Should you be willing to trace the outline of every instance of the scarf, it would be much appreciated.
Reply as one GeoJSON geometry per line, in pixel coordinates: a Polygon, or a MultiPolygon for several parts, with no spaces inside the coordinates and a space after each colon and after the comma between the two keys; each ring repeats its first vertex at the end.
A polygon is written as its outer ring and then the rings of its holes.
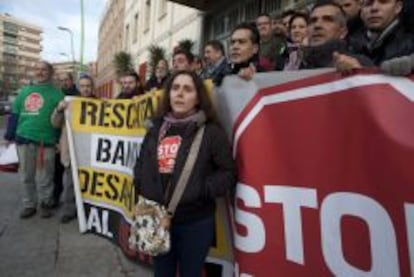
{"type": "Polygon", "coordinates": [[[184,118],[177,118],[170,112],[165,115],[163,119],[164,119],[160,129],[158,140],[159,141],[161,141],[165,136],[170,127],[174,125],[190,125],[195,124],[198,126],[202,126],[206,121],[206,117],[205,112],[201,110],[197,112],[184,118]]]}
{"type": "Polygon", "coordinates": [[[384,40],[390,35],[393,34],[393,33],[399,24],[399,19],[397,18],[388,25],[383,31],[379,32],[369,31],[367,32],[367,36],[369,40],[367,46],[367,48],[370,52],[384,44],[384,40]]]}
{"type": "Polygon", "coordinates": [[[346,42],[342,40],[331,40],[321,45],[315,46],[308,46],[303,48],[302,64],[308,69],[314,68],[333,67],[333,53],[336,52],[342,53],[346,53],[346,42]]]}

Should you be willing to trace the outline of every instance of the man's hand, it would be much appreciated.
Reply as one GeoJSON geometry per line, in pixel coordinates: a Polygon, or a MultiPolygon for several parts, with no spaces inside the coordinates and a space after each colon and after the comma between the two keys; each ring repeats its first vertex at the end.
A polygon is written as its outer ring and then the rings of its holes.
{"type": "Polygon", "coordinates": [[[394,58],[383,62],[380,67],[383,72],[390,75],[398,76],[402,76],[409,75],[412,71],[413,73],[414,65],[414,54],[411,54],[413,55],[394,58]]]}
{"type": "Polygon", "coordinates": [[[257,72],[256,67],[255,68],[254,64],[250,63],[249,67],[244,68],[240,69],[239,73],[238,74],[241,78],[247,81],[251,80],[256,72],[257,72]]]}
{"type": "Polygon", "coordinates": [[[347,55],[338,53],[339,52],[334,52],[333,54],[333,58],[334,64],[337,70],[342,73],[349,73],[353,70],[358,68],[362,68],[362,66],[359,61],[355,58],[347,55]]]}
{"type": "Polygon", "coordinates": [[[58,104],[57,109],[57,111],[61,113],[65,112],[64,111],[68,106],[68,102],[67,102],[64,100],[63,100],[58,104]]]}

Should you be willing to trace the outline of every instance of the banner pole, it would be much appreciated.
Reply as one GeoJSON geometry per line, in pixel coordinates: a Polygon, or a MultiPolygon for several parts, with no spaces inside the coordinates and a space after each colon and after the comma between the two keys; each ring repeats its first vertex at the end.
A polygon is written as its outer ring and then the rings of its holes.
{"type": "MultiPolygon", "coordinates": [[[[78,175],[78,168],[77,161],[74,149],[73,137],[70,122],[68,118],[69,113],[67,109],[65,111],[65,122],[67,134],[71,164],[72,177],[73,181],[76,203],[78,219],[79,227],[79,231],[84,234],[87,230],[85,212],[82,200],[81,192],[80,187],[78,175]]],[[[70,106],[70,102],[74,99],[71,97],[65,97],[65,101],[68,101],[70,106]]]]}

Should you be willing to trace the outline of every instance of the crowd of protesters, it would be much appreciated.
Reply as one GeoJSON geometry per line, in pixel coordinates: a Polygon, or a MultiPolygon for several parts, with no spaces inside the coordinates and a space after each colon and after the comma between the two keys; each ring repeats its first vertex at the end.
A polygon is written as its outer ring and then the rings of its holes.
{"type": "Polygon", "coordinates": [[[243,22],[236,26],[231,33],[227,51],[219,40],[208,41],[204,46],[202,59],[183,49],[175,48],[172,57],[172,69],[168,72],[168,62],[164,60],[160,61],[162,69],[160,73],[158,66],[145,86],[146,91],[160,87],[170,73],[179,70],[192,70],[203,79],[212,79],[215,85],[220,85],[225,75],[236,74],[245,79],[251,79],[255,72],[284,71],[330,67],[335,67],[340,71],[345,73],[363,67],[379,68],[384,74],[399,75],[406,75],[412,73],[414,66],[414,39],[413,20],[409,13],[414,11],[412,1],[390,0],[323,0],[317,2],[311,9],[287,10],[277,17],[266,13],[259,14],[254,22],[243,22]]]}
{"type": "MultiPolygon", "coordinates": [[[[259,14],[254,22],[244,22],[237,25],[231,33],[227,50],[219,40],[208,41],[204,46],[201,58],[179,47],[173,50],[170,69],[169,60],[161,59],[157,62],[149,79],[145,82],[133,71],[125,73],[119,80],[122,89],[117,98],[128,99],[166,86],[167,97],[163,113],[144,141],[143,151],[156,155],[158,144],[173,143],[189,148],[198,128],[205,125],[207,139],[202,146],[202,158],[205,165],[196,167],[197,176],[192,179],[197,189],[188,194],[179,208],[177,219],[173,221],[173,243],[184,235],[193,238],[181,243],[166,256],[156,259],[156,269],[160,276],[173,273],[177,262],[193,266],[181,267],[192,275],[200,269],[207,253],[208,246],[212,239],[212,217],[214,209],[214,198],[230,191],[235,183],[235,174],[230,148],[222,132],[216,126],[201,80],[210,78],[216,86],[220,86],[225,76],[235,74],[246,80],[250,80],[256,72],[281,71],[334,67],[345,74],[364,67],[378,68],[383,74],[404,75],[412,73],[414,68],[414,42],[413,1],[389,0],[334,0],[317,2],[310,10],[289,10],[276,17],[265,13],[259,14]],[[193,254],[183,255],[196,246],[200,245],[193,254]],[[219,145],[213,143],[213,136],[222,140],[219,145]],[[184,230],[192,230],[198,234],[192,237],[184,230]],[[214,181],[201,183],[201,179],[214,181]],[[189,257],[180,260],[180,255],[189,257]],[[217,184],[221,184],[223,188],[217,188],[217,184]]],[[[53,211],[62,202],[61,223],[67,223],[76,217],[71,169],[66,132],[63,122],[66,103],[63,99],[65,95],[80,97],[94,97],[94,80],[88,76],[79,77],[77,89],[72,74],[59,75],[61,90],[52,85],[53,67],[46,60],[36,63],[35,76],[36,82],[22,89],[15,101],[12,114],[9,119],[5,140],[16,143],[20,162],[19,172],[23,190],[23,208],[20,214],[21,218],[33,217],[39,208],[41,217],[52,217],[53,211]]],[[[181,167],[185,159],[176,155],[184,155],[180,149],[169,163],[162,168],[161,158],[152,160],[143,154],[138,161],[136,185],[145,195],[162,201],[166,188],[177,181],[177,174],[173,168],[176,158],[181,167]],[[155,175],[159,179],[157,184],[152,184],[155,175]],[[147,182],[139,183],[140,178],[148,178],[147,182]],[[156,190],[149,185],[162,186],[156,190]]]]}

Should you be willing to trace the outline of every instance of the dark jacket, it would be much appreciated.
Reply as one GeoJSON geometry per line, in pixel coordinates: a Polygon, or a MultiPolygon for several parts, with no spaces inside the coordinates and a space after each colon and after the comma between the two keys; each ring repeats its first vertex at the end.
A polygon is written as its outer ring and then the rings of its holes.
{"type": "Polygon", "coordinates": [[[402,20],[403,24],[406,28],[407,31],[414,34],[414,1],[410,0],[404,0],[403,3],[402,20]]]}
{"type": "Polygon", "coordinates": [[[251,63],[252,64],[255,66],[257,72],[266,72],[260,64],[260,59],[258,55],[255,55],[252,57],[247,61],[241,63],[235,64],[237,63],[230,63],[229,66],[228,73],[231,74],[238,74],[240,70],[249,67],[251,63]]]}
{"type": "Polygon", "coordinates": [[[159,82],[155,75],[152,75],[148,81],[146,82],[145,87],[145,91],[147,92],[152,90],[153,89],[158,89],[162,88],[163,85],[167,79],[168,79],[169,75],[165,76],[161,81],[162,82],[159,82]]]}
{"type": "Polygon", "coordinates": [[[399,22],[399,20],[394,20],[381,34],[377,34],[366,32],[361,32],[355,39],[350,49],[353,53],[365,55],[372,60],[374,64],[378,66],[383,62],[390,59],[398,57],[410,55],[414,52],[414,35],[407,32],[399,22]]]}
{"type": "MultiPolygon", "coordinates": [[[[205,131],[198,156],[184,193],[180,201],[173,219],[173,223],[180,223],[191,222],[208,217],[213,215],[215,210],[215,198],[225,195],[235,187],[236,181],[235,165],[232,157],[230,145],[225,133],[220,127],[213,123],[206,123],[205,131]]],[[[149,129],[144,139],[139,157],[134,170],[134,183],[138,193],[149,199],[165,204],[165,193],[158,167],[157,155],[159,130],[162,124],[162,120],[158,119],[153,122],[153,126],[149,129]]],[[[186,129],[186,133],[182,135],[182,142],[177,155],[174,171],[170,179],[171,188],[175,188],[187,157],[191,145],[198,128],[198,126],[194,123],[186,129]]],[[[167,199],[171,198],[170,194],[167,199]]]]}
{"type": "Polygon", "coordinates": [[[221,68],[220,74],[217,74],[213,80],[213,83],[217,86],[221,86],[223,80],[227,75],[238,74],[241,69],[249,67],[252,63],[255,67],[257,72],[266,72],[260,64],[260,60],[258,55],[253,55],[255,56],[251,57],[248,61],[236,64],[237,63],[228,63],[224,64],[222,70],[221,68]]]}
{"type": "Polygon", "coordinates": [[[347,35],[345,39],[349,47],[352,47],[352,45],[358,45],[359,43],[358,41],[360,34],[365,32],[366,31],[364,23],[362,20],[359,15],[353,18],[352,18],[347,21],[347,28],[348,30],[347,35]]]}
{"type": "Polygon", "coordinates": [[[213,83],[217,86],[221,85],[221,81],[226,74],[227,74],[228,68],[228,62],[226,58],[224,57],[223,57],[220,63],[209,72],[208,69],[204,77],[204,79],[212,79],[213,83]]]}
{"type": "Polygon", "coordinates": [[[16,133],[19,115],[15,113],[11,113],[8,117],[7,120],[6,131],[4,135],[4,139],[10,141],[15,141],[16,137],[16,133]]]}
{"type": "Polygon", "coordinates": [[[68,89],[63,89],[62,87],[62,92],[67,96],[79,96],[80,94],[80,93],[77,88],[76,85],[73,85],[72,87],[68,89]]]}
{"type": "Polygon", "coordinates": [[[347,50],[347,43],[343,40],[333,40],[319,46],[309,47],[303,47],[302,61],[299,69],[310,69],[321,68],[334,67],[333,54],[335,52],[348,55],[353,57],[357,59],[363,66],[373,66],[373,64],[368,58],[361,55],[350,54],[347,50]]]}
{"type": "Polygon", "coordinates": [[[133,93],[128,93],[123,91],[117,95],[116,99],[131,99],[136,96],[143,95],[145,93],[143,88],[141,86],[137,88],[136,91],[132,92],[133,93]]]}

